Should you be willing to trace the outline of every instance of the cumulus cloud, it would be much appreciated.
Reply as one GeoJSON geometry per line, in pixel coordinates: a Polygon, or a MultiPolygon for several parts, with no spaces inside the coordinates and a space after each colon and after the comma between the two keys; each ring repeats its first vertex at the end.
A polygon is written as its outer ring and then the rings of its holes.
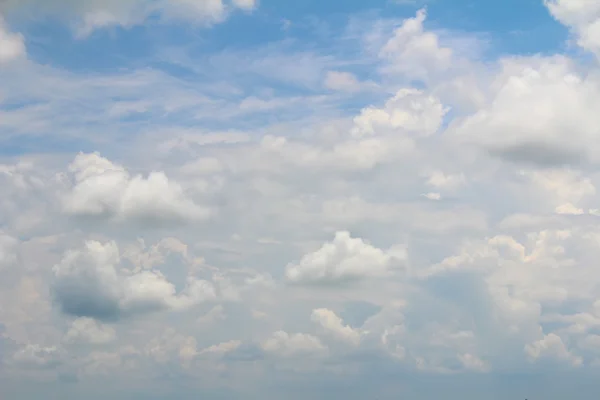
{"type": "Polygon", "coordinates": [[[321,308],[313,310],[311,317],[312,321],[318,324],[329,334],[337,339],[355,346],[359,345],[361,338],[361,333],[349,326],[343,324],[343,320],[330,310],[321,308]]]}
{"type": "Polygon", "coordinates": [[[577,0],[544,0],[544,3],[555,18],[572,29],[576,37],[577,44],[583,48],[596,54],[596,56],[600,56],[600,7],[595,1],[577,0]]]}
{"type": "Polygon", "coordinates": [[[505,356],[517,357],[519,352],[518,343],[531,362],[565,363],[574,366],[582,365],[583,359],[574,348],[569,347],[562,336],[583,338],[596,320],[594,308],[596,293],[595,282],[597,278],[593,260],[597,255],[597,233],[595,229],[580,229],[571,230],[545,230],[529,233],[523,243],[510,236],[497,236],[482,242],[466,244],[459,254],[445,259],[433,267],[425,274],[431,288],[453,303],[464,307],[468,302],[479,301],[486,304],[485,308],[471,310],[478,323],[474,338],[478,341],[485,340],[505,349],[505,356]],[[556,315],[544,310],[562,310],[568,303],[577,304],[582,313],[574,314],[565,310],[564,314],[556,315]],[[553,332],[545,332],[546,322],[558,323],[562,327],[553,332]],[[448,292],[438,284],[461,291],[461,296],[448,292]]]}
{"type": "Polygon", "coordinates": [[[198,205],[187,196],[181,185],[168,179],[164,172],[151,172],[146,179],[140,175],[131,176],[123,167],[112,162],[96,153],[88,154],[83,154],[78,155],[69,167],[69,171],[73,176],[74,181],[72,189],[63,198],[64,212],[76,216],[95,217],[118,222],[136,222],[144,224],[168,224],[204,220],[210,216],[210,211],[205,207],[198,205]]]}
{"type": "Polygon", "coordinates": [[[386,276],[390,274],[390,270],[395,262],[401,261],[404,256],[403,252],[385,251],[377,248],[357,238],[352,238],[349,232],[341,231],[336,233],[333,241],[326,243],[319,249],[303,256],[297,264],[289,264],[286,268],[286,279],[292,283],[332,283],[386,276]]]}
{"type": "Polygon", "coordinates": [[[197,304],[217,298],[215,288],[210,282],[189,277],[185,289],[178,294],[174,285],[157,271],[145,271],[129,274],[122,274],[118,269],[120,254],[116,243],[112,242],[101,243],[96,241],[87,241],[83,248],[66,252],[62,260],[53,267],[55,278],[53,290],[55,297],[63,312],[70,315],[109,321],[141,314],[166,310],[184,310],[197,304]]]}
{"type": "Polygon", "coordinates": [[[486,276],[486,283],[493,294],[499,296],[498,300],[507,296],[507,288],[512,287],[512,299],[545,304],[559,303],[577,298],[591,300],[594,296],[593,285],[586,284],[586,280],[595,279],[595,270],[586,262],[597,254],[595,247],[597,232],[585,230],[553,230],[549,229],[536,232],[530,232],[522,243],[509,235],[496,236],[487,240],[465,243],[458,254],[446,258],[439,263],[432,266],[424,276],[430,276],[455,272],[460,273],[468,271],[486,276]],[[573,265],[580,265],[579,275],[571,275],[573,265]],[[564,281],[569,276],[570,284],[564,281]]]}
{"type": "Polygon", "coordinates": [[[423,25],[427,16],[426,9],[421,9],[414,18],[407,19],[394,31],[393,35],[380,50],[379,56],[388,62],[385,71],[406,76],[410,79],[420,79],[427,80],[434,74],[438,74],[447,70],[453,65],[453,50],[440,44],[439,38],[435,33],[425,30],[423,25]]]}
{"type": "Polygon", "coordinates": [[[565,165],[579,165],[589,161],[597,162],[599,158],[598,148],[593,140],[598,122],[596,114],[592,112],[593,100],[599,96],[598,83],[593,76],[585,77],[580,75],[570,60],[563,57],[556,57],[531,61],[522,59],[506,60],[498,77],[494,92],[486,106],[480,108],[476,113],[456,122],[453,132],[464,142],[481,146],[492,154],[512,162],[547,167],[559,167],[565,165]],[[564,99],[565,103],[554,102],[556,98],[564,99]]]}
{"type": "Polygon", "coordinates": [[[307,168],[317,171],[346,172],[368,171],[382,165],[388,165],[400,159],[412,157],[417,151],[417,144],[438,131],[443,123],[444,117],[449,110],[436,96],[411,88],[403,88],[381,106],[369,106],[362,109],[359,115],[352,118],[352,126],[347,134],[340,136],[338,140],[325,144],[291,138],[281,135],[264,135],[260,141],[259,154],[249,166],[244,163],[244,168],[261,168],[269,171],[282,168],[290,169],[307,168]]]}
{"type": "Polygon", "coordinates": [[[359,116],[354,118],[355,126],[352,133],[356,136],[367,136],[389,132],[397,135],[399,130],[407,135],[422,136],[430,136],[440,129],[445,115],[449,110],[435,96],[429,95],[420,90],[414,89],[400,89],[395,96],[387,100],[383,108],[369,107],[362,110],[359,116]]]}
{"type": "Polygon", "coordinates": [[[580,366],[584,360],[579,356],[573,355],[567,348],[560,337],[557,335],[552,333],[545,336],[541,339],[531,344],[525,345],[525,351],[530,359],[534,361],[538,360],[539,358],[546,357],[554,358],[560,361],[566,362],[574,366],[580,366]]]}

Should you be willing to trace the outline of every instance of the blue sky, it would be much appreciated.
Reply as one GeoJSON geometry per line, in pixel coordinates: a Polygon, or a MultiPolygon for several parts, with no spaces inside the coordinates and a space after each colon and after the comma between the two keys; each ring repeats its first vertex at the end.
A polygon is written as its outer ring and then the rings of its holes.
{"type": "MultiPolygon", "coordinates": [[[[361,1],[333,2],[289,2],[279,3],[264,1],[252,12],[233,12],[224,22],[208,27],[201,21],[194,23],[163,22],[154,17],[139,25],[111,25],[107,28],[94,30],[83,39],[73,33],[76,20],[69,12],[69,2],[35,13],[35,1],[21,8],[9,8],[8,23],[16,30],[25,33],[28,56],[32,63],[71,73],[82,77],[100,74],[117,74],[127,71],[151,70],[165,74],[194,90],[196,86],[214,82],[235,87],[235,91],[218,94],[230,100],[272,91],[285,96],[323,94],[319,80],[326,65],[341,66],[362,79],[382,79],[377,70],[378,58],[364,52],[364,35],[376,27],[389,32],[404,19],[413,16],[418,9],[426,7],[428,11],[426,28],[444,31],[446,41],[456,40],[465,52],[476,52],[482,60],[494,60],[503,55],[551,54],[566,49],[567,29],[555,20],[540,1],[530,0],[512,3],[486,2],[451,2],[439,0],[428,3],[387,1],[366,2],[361,1]],[[272,79],[268,70],[277,64],[278,56],[287,69],[272,79]],[[255,70],[239,71],[239,63],[250,62],[255,54],[257,59],[255,70]],[[296,66],[303,71],[293,69],[296,62],[307,64],[296,66]],[[305,75],[295,79],[294,74],[305,75]]],[[[335,109],[335,113],[353,113],[371,102],[374,94],[361,93],[360,97],[340,99],[346,104],[335,109]]],[[[4,153],[36,150],[37,139],[21,138],[6,142],[4,153]]],[[[42,142],[45,149],[72,146],[51,135],[42,142]]],[[[222,122],[206,121],[203,126],[228,130],[237,124],[229,119],[222,122]]],[[[75,146],[85,146],[86,137],[74,141],[75,146]]],[[[189,125],[181,115],[174,115],[179,123],[189,125]]],[[[143,115],[140,122],[147,121],[148,115],[143,115]]],[[[188,123],[196,126],[196,120],[188,123]]]]}
{"type": "Polygon", "coordinates": [[[85,40],[78,40],[64,23],[55,19],[31,20],[21,16],[14,25],[27,32],[31,56],[40,61],[74,70],[101,70],[144,65],[148,65],[157,52],[169,47],[192,47],[199,53],[205,55],[227,50],[239,50],[259,47],[279,41],[293,41],[301,48],[316,48],[325,52],[333,50],[334,42],[344,31],[350,19],[365,17],[371,19],[402,19],[413,15],[418,8],[426,6],[429,14],[428,27],[481,34],[489,43],[489,57],[505,53],[515,54],[550,53],[564,49],[568,30],[553,18],[541,1],[533,0],[500,2],[460,0],[456,1],[436,0],[426,3],[419,3],[385,0],[366,2],[358,1],[317,1],[289,2],[262,1],[260,7],[251,14],[239,13],[232,16],[226,21],[208,29],[185,25],[154,24],[132,28],[113,28],[96,32],[85,40]]]}
{"type": "Polygon", "coordinates": [[[0,3],[0,362],[0,396],[3,400],[48,398],[133,399],[400,399],[591,399],[597,397],[600,359],[599,188],[598,103],[600,99],[600,5],[579,0],[429,1],[122,0],[6,0],[0,3]]]}

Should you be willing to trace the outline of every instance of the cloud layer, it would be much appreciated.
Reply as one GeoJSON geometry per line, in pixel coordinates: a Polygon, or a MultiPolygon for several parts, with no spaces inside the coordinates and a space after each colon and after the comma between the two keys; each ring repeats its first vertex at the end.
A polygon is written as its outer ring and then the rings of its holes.
{"type": "MultiPolygon", "coordinates": [[[[425,9],[413,9],[398,19],[357,13],[341,27],[310,18],[284,22],[280,40],[264,40],[258,30],[221,50],[214,50],[229,39],[211,34],[261,18],[272,21],[271,9],[252,1],[47,1],[0,1],[0,147],[0,281],[0,387],[7,387],[8,399],[39,398],[44,390],[68,398],[168,398],[291,398],[494,398],[498,396],[559,399],[572,387],[597,387],[597,368],[600,363],[600,236],[598,114],[600,79],[598,65],[600,8],[590,1],[542,0],[545,16],[563,24],[578,51],[531,54],[487,51],[480,34],[437,29],[425,9]],[[121,56],[88,63],[59,55],[57,44],[85,52],[95,43],[99,55],[111,47],[121,56]],[[166,35],[188,35],[186,45],[166,44],[142,28],[158,24],[166,35]],[[50,29],[46,45],[34,29],[50,29]],[[141,47],[117,47],[115,37],[141,47]]],[[[595,398],[597,392],[582,390],[580,399],[595,398]]]]}

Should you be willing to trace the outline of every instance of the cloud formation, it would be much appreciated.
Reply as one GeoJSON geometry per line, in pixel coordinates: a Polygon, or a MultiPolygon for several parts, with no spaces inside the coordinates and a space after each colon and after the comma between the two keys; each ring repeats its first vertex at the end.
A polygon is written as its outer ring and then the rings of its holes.
{"type": "Polygon", "coordinates": [[[396,259],[401,259],[405,254],[391,254],[376,248],[359,239],[351,237],[349,232],[341,231],[336,233],[333,241],[325,244],[319,249],[309,254],[304,255],[298,263],[288,265],[286,269],[286,278],[293,283],[333,283],[372,277],[383,277],[388,274],[388,270],[396,259]]]}
{"type": "MultiPolygon", "coordinates": [[[[544,21],[574,39],[578,52],[556,43],[532,55],[522,49],[532,43],[515,39],[519,33],[479,32],[444,29],[444,13],[407,4],[369,3],[382,13],[364,13],[366,5],[346,1],[343,6],[356,11],[344,25],[331,14],[293,18],[316,5],[260,4],[254,1],[9,1],[0,2],[0,278],[0,387],[7,388],[8,400],[38,398],[48,391],[69,398],[191,398],[202,392],[207,398],[348,398],[528,398],[563,399],[565,387],[596,388],[600,355],[599,192],[597,128],[600,87],[595,29],[600,10],[593,1],[540,0],[544,21]]],[[[581,399],[595,398],[597,390],[578,390],[581,399]]]]}
{"type": "Polygon", "coordinates": [[[203,302],[215,299],[217,294],[212,284],[206,281],[189,278],[186,286],[182,293],[176,293],[175,286],[159,273],[154,271],[145,271],[124,275],[119,273],[117,266],[120,261],[119,250],[115,242],[102,243],[94,241],[87,241],[82,249],[68,251],[60,262],[53,267],[55,278],[54,288],[55,296],[63,312],[78,317],[89,317],[107,321],[119,319],[124,316],[133,316],[137,314],[168,310],[182,310],[203,302]]]}
{"type": "Polygon", "coordinates": [[[181,223],[189,221],[198,221],[210,217],[210,212],[207,208],[197,205],[187,197],[183,189],[178,183],[170,181],[163,172],[151,172],[146,179],[140,175],[132,176],[122,167],[114,164],[96,153],[92,154],[79,154],[69,167],[69,171],[74,177],[73,187],[63,200],[64,211],[69,214],[79,216],[97,217],[118,222],[127,222],[136,221],[143,224],[181,223]]]}

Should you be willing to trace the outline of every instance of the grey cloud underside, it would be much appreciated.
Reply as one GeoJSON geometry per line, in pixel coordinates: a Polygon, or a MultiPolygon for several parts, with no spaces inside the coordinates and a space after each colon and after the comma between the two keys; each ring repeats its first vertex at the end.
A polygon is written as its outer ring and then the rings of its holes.
{"type": "Polygon", "coordinates": [[[588,162],[588,157],[584,150],[576,149],[569,145],[554,144],[541,142],[533,142],[529,141],[502,146],[494,147],[488,149],[489,153],[493,156],[501,158],[507,161],[522,164],[543,167],[552,167],[579,166],[588,162]]]}
{"type": "Polygon", "coordinates": [[[97,319],[101,321],[115,321],[122,317],[122,313],[117,298],[112,298],[110,294],[104,293],[102,288],[97,287],[93,288],[80,286],[79,282],[61,282],[54,287],[54,298],[60,308],[65,314],[77,317],[89,317],[97,319]]]}
{"type": "Polygon", "coordinates": [[[169,308],[159,300],[142,302],[124,309],[118,298],[113,297],[109,294],[103,293],[101,288],[86,288],[77,283],[70,284],[66,283],[60,283],[54,287],[54,298],[63,313],[75,317],[86,317],[93,318],[99,321],[108,322],[115,322],[121,319],[134,318],[140,316],[166,310],[169,308]]]}

